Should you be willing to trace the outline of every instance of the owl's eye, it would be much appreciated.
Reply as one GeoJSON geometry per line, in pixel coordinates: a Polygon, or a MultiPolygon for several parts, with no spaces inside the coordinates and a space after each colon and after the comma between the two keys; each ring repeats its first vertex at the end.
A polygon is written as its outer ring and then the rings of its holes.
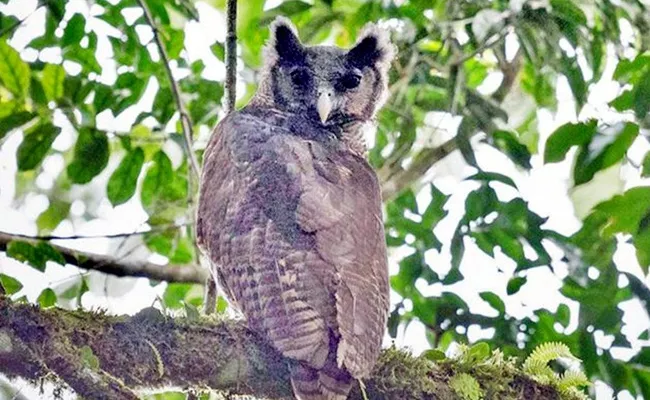
{"type": "Polygon", "coordinates": [[[291,79],[293,84],[297,86],[305,86],[309,81],[309,77],[310,79],[309,73],[304,69],[300,68],[292,71],[290,74],[291,79]]]}
{"type": "Polygon", "coordinates": [[[360,83],[361,79],[361,75],[357,73],[348,73],[340,78],[340,85],[345,89],[353,89],[357,87],[360,83]]]}

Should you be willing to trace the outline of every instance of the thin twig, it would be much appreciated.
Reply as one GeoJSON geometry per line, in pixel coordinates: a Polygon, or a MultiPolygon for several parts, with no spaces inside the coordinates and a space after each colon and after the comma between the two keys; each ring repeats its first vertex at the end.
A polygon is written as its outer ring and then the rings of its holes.
{"type": "MultiPolygon", "coordinates": [[[[94,270],[112,275],[119,276],[145,277],[151,279],[170,282],[204,283],[208,276],[208,272],[198,266],[192,265],[162,265],[140,260],[127,260],[118,259],[111,255],[105,255],[80,251],[54,244],[50,244],[63,258],[66,264],[71,264],[83,269],[94,270]]],[[[17,241],[26,242],[35,246],[41,241],[0,233],[0,252],[6,252],[10,242],[17,241]]]]}
{"type": "Polygon", "coordinates": [[[237,38],[236,26],[237,16],[237,0],[227,0],[227,29],[225,54],[226,56],[226,76],[225,87],[227,98],[227,114],[233,111],[235,107],[236,91],[236,80],[237,58],[236,54],[237,38]]]}
{"type": "Polygon", "coordinates": [[[109,239],[114,238],[121,238],[142,235],[158,232],[166,231],[172,229],[184,227],[189,225],[187,222],[182,224],[178,224],[162,225],[155,228],[144,231],[126,232],[110,234],[84,235],[71,235],[67,236],[49,235],[31,235],[7,232],[0,231],[0,234],[10,235],[16,238],[47,241],[60,240],[98,239],[103,238],[109,239]]]}
{"type": "Polygon", "coordinates": [[[191,119],[182,100],[179,86],[175,80],[171,69],[169,56],[168,56],[163,42],[160,36],[157,26],[149,9],[143,0],[136,0],[143,10],[145,18],[152,30],[154,39],[156,43],[167,74],[172,93],[180,115],[180,120],[184,137],[184,142],[190,163],[191,168],[197,179],[200,175],[200,171],[196,157],[192,148],[192,141],[193,136],[191,119]]]}
{"type": "Polygon", "coordinates": [[[496,45],[507,37],[508,30],[506,26],[500,33],[496,35],[491,38],[493,40],[487,40],[484,44],[480,46],[471,53],[465,54],[461,57],[451,62],[449,66],[457,66],[462,64],[466,61],[473,58],[479,54],[492,47],[496,45]]]}

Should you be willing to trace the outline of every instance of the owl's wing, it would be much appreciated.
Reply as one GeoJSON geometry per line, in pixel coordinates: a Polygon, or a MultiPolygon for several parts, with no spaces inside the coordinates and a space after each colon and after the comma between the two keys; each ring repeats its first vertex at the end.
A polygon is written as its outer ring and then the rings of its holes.
{"type": "Polygon", "coordinates": [[[379,352],[384,333],[389,305],[387,260],[384,233],[382,221],[380,188],[375,173],[363,158],[349,152],[327,152],[320,144],[307,142],[304,146],[308,148],[311,157],[305,157],[304,151],[296,150],[290,153],[300,167],[301,196],[296,212],[297,220],[303,229],[315,234],[317,251],[326,262],[335,266],[340,278],[336,290],[336,303],[338,327],[341,337],[338,348],[337,359],[339,366],[343,365],[356,377],[365,376],[374,364],[379,352]],[[304,160],[310,158],[311,164],[304,160]]]}
{"type": "Polygon", "coordinates": [[[384,333],[388,308],[388,279],[379,187],[376,176],[366,161],[349,152],[332,149],[323,144],[288,134],[269,131],[277,128],[235,112],[221,123],[205,153],[204,168],[197,220],[197,235],[199,243],[211,257],[223,286],[251,322],[262,327],[276,347],[287,356],[308,361],[314,366],[322,365],[327,354],[329,330],[338,331],[337,363],[356,377],[365,376],[376,360],[384,333]]]}
{"type": "Polygon", "coordinates": [[[230,299],[245,315],[251,328],[267,336],[276,348],[286,356],[307,362],[314,367],[322,367],[330,351],[330,327],[335,325],[335,302],[332,288],[335,277],[334,268],[319,257],[315,249],[314,235],[301,229],[296,221],[296,210],[301,191],[300,181],[295,173],[297,167],[291,158],[286,161],[283,153],[288,135],[276,132],[280,128],[243,112],[235,112],[226,117],[219,125],[204,154],[204,164],[197,217],[197,242],[209,257],[219,282],[230,299]]]}

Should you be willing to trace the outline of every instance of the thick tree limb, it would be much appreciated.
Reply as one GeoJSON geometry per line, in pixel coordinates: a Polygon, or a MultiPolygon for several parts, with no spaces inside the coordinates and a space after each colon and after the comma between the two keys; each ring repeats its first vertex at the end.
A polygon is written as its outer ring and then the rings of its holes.
{"type": "MultiPolygon", "coordinates": [[[[286,360],[240,323],[231,321],[188,320],[167,318],[154,309],[147,309],[133,317],[109,316],[103,314],[55,309],[43,310],[31,305],[14,304],[0,295],[0,372],[10,377],[18,376],[35,381],[56,375],[84,398],[131,399],[133,390],[171,386],[209,388],[233,393],[280,399],[292,399],[286,360]]],[[[452,365],[437,365],[395,349],[384,350],[377,366],[370,377],[364,381],[369,398],[374,400],[403,399],[459,399],[447,383],[455,371],[452,365]]],[[[482,377],[477,374],[476,378],[483,384],[499,380],[502,384],[497,391],[486,390],[486,399],[506,398],[536,400],[559,398],[554,389],[540,385],[520,376],[504,377],[482,377]]],[[[362,397],[356,387],[349,399],[358,400],[362,397]]]]}
{"type": "MultiPolygon", "coordinates": [[[[61,254],[67,263],[77,266],[83,269],[99,271],[108,274],[119,276],[146,277],[151,279],[172,282],[204,283],[208,275],[207,271],[198,266],[188,265],[181,266],[171,265],[161,265],[147,262],[119,259],[109,255],[103,255],[75,250],[50,243],[51,246],[61,254]]],[[[24,236],[16,236],[0,232],[0,251],[5,252],[9,243],[14,240],[26,242],[32,244],[38,244],[38,240],[25,238],[24,236]]]]}

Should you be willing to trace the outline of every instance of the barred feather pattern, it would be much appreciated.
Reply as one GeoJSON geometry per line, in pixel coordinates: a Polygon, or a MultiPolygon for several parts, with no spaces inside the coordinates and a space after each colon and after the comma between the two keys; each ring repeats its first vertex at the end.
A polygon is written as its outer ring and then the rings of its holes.
{"type": "Polygon", "coordinates": [[[342,400],[346,398],[354,379],[367,377],[378,356],[388,313],[388,285],[386,252],[381,214],[381,199],[376,176],[366,161],[340,138],[342,132],[331,132],[312,124],[300,116],[277,112],[272,109],[249,106],[226,117],[217,128],[205,152],[197,222],[197,237],[199,244],[210,258],[215,275],[229,298],[244,313],[250,327],[268,339],[272,345],[291,361],[291,377],[296,397],[301,400],[342,400]]]}

